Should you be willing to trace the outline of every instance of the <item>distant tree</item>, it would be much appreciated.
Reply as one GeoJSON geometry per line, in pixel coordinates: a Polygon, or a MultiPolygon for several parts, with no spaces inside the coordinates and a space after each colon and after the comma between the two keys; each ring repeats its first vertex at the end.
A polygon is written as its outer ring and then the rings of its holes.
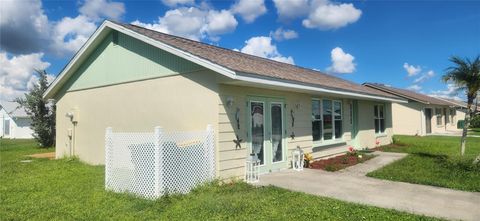
{"type": "Polygon", "coordinates": [[[25,98],[17,98],[15,101],[25,108],[26,113],[29,115],[32,121],[31,128],[34,132],[33,137],[39,142],[41,147],[52,147],[55,143],[55,104],[43,98],[43,93],[47,90],[48,86],[47,75],[46,71],[42,70],[36,70],[39,80],[28,93],[25,94],[25,98]]]}
{"type": "MultiPolygon", "coordinates": [[[[467,132],[469,126],[470,120],[472,113],[472,105],[477,96],[478,92],[480,89],[480,56],[477,56],[473,61],[467,58],[463,59],[456,56],[454,56],[449,59],[454,65],[448,68],[442,78],[444,82],[452,82],[461,89],[466,90],[467,100],[467,114],[466,112],[461,142],[461,155],[463,156],[465,151],[465,147],[467,132]]],[[[477,157],[477,161],[479,157],[477,157]]]]}

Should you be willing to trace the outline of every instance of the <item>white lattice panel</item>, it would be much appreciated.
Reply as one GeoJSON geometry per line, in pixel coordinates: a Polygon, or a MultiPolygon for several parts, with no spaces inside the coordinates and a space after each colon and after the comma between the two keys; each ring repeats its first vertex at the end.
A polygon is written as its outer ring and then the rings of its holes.
{"type": "Polygon", "coordinates": [[[187,193],[197,185],[213,179],[215,175],[214,142],[214,134],[210,126],[206,131],[194,132],[163,132],[160,128],[156,128],[154,133],[113,133],[111,129],[107,129],[106,136],[106,164],[105,181],[106,189],[118,192],[128,192],[148,198],[155,198],[165,194],[180,193],[187,193]]]}

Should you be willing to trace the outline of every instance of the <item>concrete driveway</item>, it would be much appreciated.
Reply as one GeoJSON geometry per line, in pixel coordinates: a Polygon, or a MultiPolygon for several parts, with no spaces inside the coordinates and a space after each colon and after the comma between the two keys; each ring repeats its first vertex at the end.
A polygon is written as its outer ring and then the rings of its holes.
{"type": "Polygon", "coordinates": [[[455,220],[480,220],[480,193],[467,192],[437,187],[389,181],[366,177],[365,174],[379,168],[396,160],[403,158],[406,154],[397,153],[375,152],[380,155],[362,164],[357,165],[338,172],[328,172],[320,170],[308,169],[298,172],[292,170],[288,170],[267,174],[261,176],[258,185],[271,185],[292,190],[316,195],[329,197],[351,202],[370,205],[424,215],[455,220]]]}

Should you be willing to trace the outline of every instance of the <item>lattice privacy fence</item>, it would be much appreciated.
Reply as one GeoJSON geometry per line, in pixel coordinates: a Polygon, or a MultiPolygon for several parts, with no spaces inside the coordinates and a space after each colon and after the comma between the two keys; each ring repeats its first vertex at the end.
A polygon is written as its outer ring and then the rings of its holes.
{"type": "Polygon", "coordinates": [[[212,180],[215,176],[215,169],[214,134],[213,129],[210,124],[205,131],[191,132],[165,132],[160,127],[156,127],[153,133],[133,133],[113,132],[111,127],[106,129],[105,142],[105,185],[107,190],[111,190],[115,192],[127,192],[147,198],[157,198],[165,194],[180,193],[187,193],[193,188],[199,184],[212,180]]]}

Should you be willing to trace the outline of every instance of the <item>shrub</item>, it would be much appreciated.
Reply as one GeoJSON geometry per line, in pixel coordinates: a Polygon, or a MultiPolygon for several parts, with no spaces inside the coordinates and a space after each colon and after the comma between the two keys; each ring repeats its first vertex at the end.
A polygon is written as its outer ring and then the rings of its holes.
{"type": "Polygon", "coordinates": [[[480,128],[480,115],[476,115],[478,116],[474,116],[471,121],[470,123],[470,127],[473,128],[480,128]]]}

